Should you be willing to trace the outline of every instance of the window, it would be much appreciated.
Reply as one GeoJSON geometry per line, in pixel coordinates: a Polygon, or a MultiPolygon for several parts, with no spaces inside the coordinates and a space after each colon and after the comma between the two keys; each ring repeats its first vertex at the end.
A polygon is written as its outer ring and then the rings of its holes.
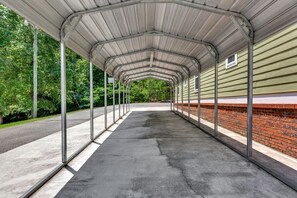
{"type": "Polygon", "coordinates": [[[177,86],[177,96],[179,96],[179,86],[177,86]]]}
{"type": "Polygon", "coordinates": [[[226,59],[226,63],[225,68],[227,69],[233,67],[237,65],[237,54],[234,54],[230,56],[226,59]]]}
{"type": "Polygon", "coordinates": [[[194,76],[194,89],[195,93],[197,93],[199,88],[199,80],[198,75],[196,76],[194,76]]]}

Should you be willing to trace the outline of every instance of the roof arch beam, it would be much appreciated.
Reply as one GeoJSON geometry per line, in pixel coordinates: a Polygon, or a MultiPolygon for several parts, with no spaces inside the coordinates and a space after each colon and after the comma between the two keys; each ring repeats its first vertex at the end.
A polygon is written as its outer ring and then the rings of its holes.
{"type": "Polygon", "coordinates": [[[75,12],[66,17],[66,18],[63,22],[60,29],[60,34],[61,40],[62,40],[66,41],[70,36],[70,35],[74,29],[75,29],[78,24],[78,23],[84,15],[92,14],[105,11],[116,9],[127,6],[134,5],[141,3],[141,1],[139,0],[136,1],[132,0],[130,1],[122,2],[110,5],[88,9],[80,11],[75,12]],[[67,28],[67,27],[69,27],[68,31],[67,28]],[[66,35],[69,34],[69,36],[66,35]],[[77,19],[77,23],[76,21],[77,19]]]}
{"type": "MultiPolygon", "coordinates": [[[[148,71],[139,72],[132,74],[128,75],[124,75],[122,79],[124,81],[126,81],[127,76],[128,78],[132,77],[136,75],[143,74],[149,74],[154,73],[160,75],[168,76],[170,79],[170,77],[175,79],[177,83],[178,81],[179,83],[179,80],[177,76],[175,75],[167,74],[169,73],[160,72],[152,70],[146,70],[148,71]]],[[[183,78],[182,79],[183,81],[183,78]]]]}
{"type": "MultiPolygon", "coordinates": [[[[187,66],[175,63],[161,60],[159,59],[155,59],[154,57],[154,62],[157,62],[166,64],[171,65],[182,68],[182,69],[186,70],[186,72],[189,78],[191,74],[191,73],[188,67],[187,66]]],[[[132,62],[118,65],[114,67],[112,72],[112,76],[116,75],[117,70],[123,67],[128,66],[133,64],[142,63],[147,61],[148,62],[150,61],[149,57],[148,59],[144,59],[137,61],[132,62]]]]}
{"type": "Polygon", "coordinates": [[[171,83],[173,86],[174,82],[173,80],[170,80],[166,78],[156,76],[152,75],[151,76],[147,76],[135,78],[129,79],[127,81],[128,85],[129,84],[135,81],[141,80],[149,78],[152,78],[165,81],[171,83]]]}
{"type": "Polygon", "coordinates": [[[110,61],[114,60],[121,57],[132,55],[139,53],[146,52],[159,52],[169,54],[174,56],[183,57],[181,58],[186,58],[192,61],[195,68],[199,71],[199,67],[201,66],[199,60],[192,56],[190,56],[182,54],[176,52],[172,52],[155,48],[147,48],[140,50],[119,55],[109,57],[105,60],[104,67],[106,71],[110,65],[107,64],[111,62],[110,61]]]}
{"type": "Polygon", "coordinates": [[[136,38],[147,35],[154,36],[164,36],[172,38],[202,45],[208,49],[207,51],[209,54],[217,59],[219,58],[219,54],[217,49],[212,43],[187,37],[180,36],[169,33],[164,32],[156,30],[150,30],[152,31],[147,31],[140,33],[130,35],[112,39],[98,42],[93,45],[89,53],[93,60],[94,58],[95,60],[96,56],[95,52],[99,53],[100,51],[104,46],[106,44],[129,39],[136,38]]]}
{"type": "Polygon", "coordinates": [[[169,77],[161,76],[157,74],[142,74],[144,75],[140,75],[135,77],[129,77],[123,82],[128,82],[134,79],[139,79],[152,77],[156,77],[164,79],[168,79],[167,80],[172,82],[175,83],[176,83],[172,77],[169,77]]]}
{"type": "Polygon", "coordinates": [[[60,34],[61,40],[67,41],[65,40],[68,40],[64,38],[70,38],[70,35],[84,15],[92,14],[105,11],[121,8],[142,3],[170,3],[184,6],[194,8],[199,10],[203,10],[209,12],[218,14],[231,17],[231,21],[233,16],[234,17],[241,19],[242,22],[244,26],[248,28],[249,32],[247,33],[252,40],[254,36],[254,32],[253,27],[249,20],[242,14],[241,13],[223,9],[202,4],[195,3],[183,0],[163,0],[159,1],[153,0],[129,0],[131,1],[127,1],[114,4],[85,10],[75,12],[69,15],[63,22],[60,29],[60,34]],[[69,26],[69,28],[67,31],[67,26],[69,26]]]}
{"type": "Polygon", "coordinates": [[[171,72],[174,72],[180,75],[181,78],[183,78],[183,74],[180,71],[166,68],[161,67],[153,65],[153,66],[151,69],[148,64],[147,66],[139,67],[131,69],[121,71],[118,76],[118,79],[121,79],[122,74],[126,74],[127,72],[143,69],[149,69],[153,70],[154,69],[158,69],[171,72]]]}

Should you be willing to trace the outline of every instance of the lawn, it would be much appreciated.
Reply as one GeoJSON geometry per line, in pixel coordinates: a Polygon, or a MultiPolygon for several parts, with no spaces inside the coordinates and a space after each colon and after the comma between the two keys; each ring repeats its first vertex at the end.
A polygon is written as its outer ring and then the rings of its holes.
{"type": "Polygon", "coordinates": [[[57,116],[59,115],[53,115],[49,116],[43,117],[31,119],[21,121],[13,122],[5,124],[1,124],[0,127],[0,129],[6,128],[10,127],[24,124],[37,121],[42,120],[53,117],[57,116]]]}

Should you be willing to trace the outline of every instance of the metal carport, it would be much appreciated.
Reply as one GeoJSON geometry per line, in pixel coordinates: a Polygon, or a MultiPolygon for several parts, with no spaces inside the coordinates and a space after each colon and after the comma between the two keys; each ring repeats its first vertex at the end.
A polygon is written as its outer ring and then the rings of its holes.
{"type": "MultiPolygon", "coordinates": [[[[162,79],[170,82],[173,86],[195,74],[199,76],[202,70],[214,65],[215,71],[214,101],[215,105],[214,118],[214,133],[216,134],[218,126],[218,73],[217,66],[218,62],[225,59],[227,55],[244,48],[248,46],[248,121],[247,155],[249,159],[252,154],[252,115],[253,81],[252,77],[253,71],[253,44],[297,21],[297,2],[293,0],[262,0],[258,1],[222,0],[209,1],[203,0],[188,1],[170,0],[132,0],[128,1],[108,0],[103,1],[93,0],[26,0],[22,1],[0,0],[4,4],[47,33],[60,42],[61,54],[61,99],[62,119],[61,123],[62,135],[62,163],[66,164],[72,157],[67,157],[66,93],[66,65],[65,48],[68,47],[90,61],[90,71],[92,71],[93,64],[105,71],[105,78],[108,74],[121,82],[128,92],[129,86],[132,81],[148,77],[162,79]]],[[[90,87],[91,99],[91,125],[93,120],[92,105],[92,72],[90,72],[91,83],[90,87]]],[[[198,92],[198,116],[200,111],[200,96],[198,92]]],[[[90,140],[94,139],[93,131],[91,131],[90,140]]],[[[105,107],[107,102],[105,88],[105,107]]],[[[106,118],[104,127],[108,128],[106,118]]],[[[126,94],[126,103],[128,98],[126,94]]]]}

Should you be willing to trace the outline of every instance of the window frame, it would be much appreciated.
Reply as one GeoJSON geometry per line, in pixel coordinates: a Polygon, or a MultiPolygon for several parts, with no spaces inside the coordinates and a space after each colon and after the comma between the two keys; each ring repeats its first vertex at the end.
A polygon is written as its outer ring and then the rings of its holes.
{"type": "Polygon", "coordinates": [[[235,54],[233,54],[227,57],[225,61],[225,69],[228,69],[236,66],[238,62],[238,56],[236,52],[235,54]],[[234,61],[233,61],[229,63],[228,60],[231,56],[234,56],[234,61]]]}
{"type": "Polygon", "coordinates": [[[198,84],[196,88],[196,79],[200,80],[199,79],[199,76],[198,75],[194,75],[194,93],[198,93],[199,89],[199,82],[198,80],[198,84]]]}

